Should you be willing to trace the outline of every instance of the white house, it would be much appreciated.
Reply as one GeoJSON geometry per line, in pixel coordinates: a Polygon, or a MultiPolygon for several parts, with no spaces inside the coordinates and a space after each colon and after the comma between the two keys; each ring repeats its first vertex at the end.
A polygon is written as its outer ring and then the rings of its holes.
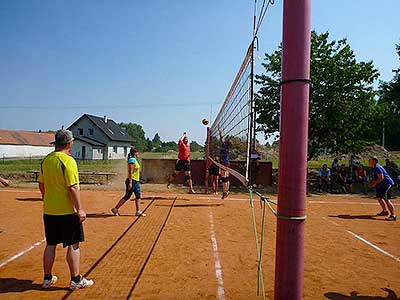
{"type": "Polygon", "coordinates": [[[0,159],[5,158],[40,158],[45,156],[54,150],[54,145],[50,144],[54,139],[54,132],[46,132],[10,130],[4,130],[0,129],[0,159]]]}
{"type": "Polygon", "coordinates": [[[130,147],[134,141],[132,137],[126,132],[120,128],[116,122],[106,117],[100,117],[84,114],[70,126],[68,129],[72,131],[74,138],[74,143],[71,152],[74,158],[79,159],[86,159],[90,160],[101,159],[122,159],[126,158],[130,147]]]}

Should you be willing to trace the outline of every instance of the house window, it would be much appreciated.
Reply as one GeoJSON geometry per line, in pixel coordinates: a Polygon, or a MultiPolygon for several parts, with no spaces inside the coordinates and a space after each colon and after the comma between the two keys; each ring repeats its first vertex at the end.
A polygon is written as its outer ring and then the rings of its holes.
{"type": "Polygon", "coordinates": [[[79,135],[83,135],[83,128],[78,128],[79,135]]]}
{"type": "Polygon", "coordinates": [[[89,135],[93,135],[94,134],[94,130],[91,128],[89,128],[89,135]]]}
{"type": "Polygon", "coordinates": [[[127,148],[125,145],[124,150],[124,155],[126,158],[127,154],[127,148]]]}
{"type": "Polygon", "coordinates": [[[114,146],[113,148],[113,152],[116,153],[117,153],[117,146],[114,146]]]}

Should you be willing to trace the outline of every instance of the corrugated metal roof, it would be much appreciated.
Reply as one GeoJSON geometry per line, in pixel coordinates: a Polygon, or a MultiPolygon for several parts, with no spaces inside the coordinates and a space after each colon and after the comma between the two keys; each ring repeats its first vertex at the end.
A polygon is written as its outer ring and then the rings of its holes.
{"type": "Polygon", "coordinates": [[[5,145],[27,145],[40,146],[44,146],[55,147],[49,144],[54,140],[54,132],[44,132],[30,131],[8,130],[4,130],[0,129],[0,144],[5,145]]]}

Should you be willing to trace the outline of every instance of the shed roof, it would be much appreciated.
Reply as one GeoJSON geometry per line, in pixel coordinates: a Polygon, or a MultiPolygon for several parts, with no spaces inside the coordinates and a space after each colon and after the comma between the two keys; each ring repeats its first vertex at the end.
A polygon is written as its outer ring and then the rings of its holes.
{"type": "Polygon", "coordinates": [[[42,146],[55,147],[50,144],[54,139],[54,132],[48,132],[28,131],[12,130],[8,130],[0,129],[0,145],[23,145],[42,146]]]}

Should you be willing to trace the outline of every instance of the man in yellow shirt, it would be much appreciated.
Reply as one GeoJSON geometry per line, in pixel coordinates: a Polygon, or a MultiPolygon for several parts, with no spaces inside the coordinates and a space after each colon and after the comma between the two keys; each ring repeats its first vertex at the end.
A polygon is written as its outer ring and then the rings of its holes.
{"type": "Polygon", "coordinates": [[[58,277],[52,274],[52,269],[55,258],[57,244],[62,243],[64,248],[67,247],[67,261],[71,276],[70,289],[75,290],[91,286],[94,282],[81,276],[79,271],[80,263],[80,252],[79,243],[84,241],[84,235],[82,222],[86,220],[86,214],[83,208],[80,196],[78,171],[76,161],[70,156],[69,152],[72,146],[73,138],[72,132],[68,130],[58,130],[55,135],[55,151],[46,156],[42,162],[38,180],[39,180],[39,188],[43,197],[44,209],[44,216],[43,216],[46,241],[46,246],[43,257],[44,279],[42,288],[49,288],[57,281],[58,277]]]}

